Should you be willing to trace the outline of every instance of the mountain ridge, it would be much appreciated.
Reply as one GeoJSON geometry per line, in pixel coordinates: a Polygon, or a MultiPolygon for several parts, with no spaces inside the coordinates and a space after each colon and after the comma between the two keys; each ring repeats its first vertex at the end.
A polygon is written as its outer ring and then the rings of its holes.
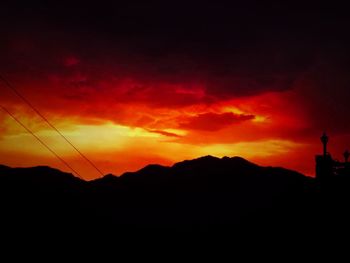
{"type": "MultiPolygon", "coordinates": [[[[233,162],[234,165],[249,166],[256,168],[262,168],[283,169],[304,176],[303,174],[296,171],[281,167],[267,166],[261,166],[251,162],[243,158],[238,156],[230,157],[225,156],[221,158],[209,155],[204,156],[197,158],[188,160],[184,160],[176,163],[170,166],[165,166],[157,164],[150,164],[136,171],[132,172],[125,172],[119,176],[113,175],[117,177],[123,177],[136,174],[143,174],[156,169],[161,170],[181,169],[187,166],[200,165],[209,165],[218,164],[221,162],[233,162]]],[[[102,177],[95,180],[103,179],[105,177],[102,177]]]]}
{"type": "Polygon", "coordinates": [[[290,213],[304,201],[305,192],[313,185],[313,180],[297,172],[281,168],[259,166],[240,157],[222,157],[204,156],[196,159],[183,161],[170,166],[148,165],[138,171],[125,173],[119,177],[110,174],[98,179],[90,181],[84,181],[70,174],[44,166],[29,168],[10,168],[0,167],[0,201],[17,218],[33,218],[33,222],[49,216],[49,222],[55,222],[59,219],[63,222],[69,222],[73,219],[91,222],[97,221],[112,227],[132,225],[144,228],[164,228],[188,229],[193,227],[219,225],[239,225],[255,217],[259,218],[266,214],[273,216],[274,212],[283,213],[290,213]]]}
{"type": "Polygon", "coordinates": [[[296,171],[281,167],[269,166],[261,166],[251,162],[243,158],[238,156],[230,157],[225,156],[221,158],[209,155],[193,159],[180,161],[170,166],[166,166],[158,164],[149,164],[140,169],[136,171],[130,171],[120,174],[122,175],[107,174],[102,177],[94,179],[88,181],[84,179],[79,178],[68,172],[64,172],[56,168],[53,168],[49,166],[41,165],[30,167],[12,167],[0,164],[0,173],[5,171],[11,171],[12,174],[18,172],[25,173],[36,172],[39,174],[47,173],[48,174],[61,174],[70,177],[74,177],[80,180],[88,182],[95,182],[101,180],[105,178],[124,178],[129,176],[142,175],[149,175],[149,173],[162,171],[163,172],[168,172],[172,170],[180,170],[187,169],[190,167],[199,167],[208,166],[214,167],[213,165],[228,163],[230,163],[231,168],[237,168],[237,166],[254,168],[273,169],[282,169],[285,171],[292,172],[304,176],[306,176],[296,171]]]}

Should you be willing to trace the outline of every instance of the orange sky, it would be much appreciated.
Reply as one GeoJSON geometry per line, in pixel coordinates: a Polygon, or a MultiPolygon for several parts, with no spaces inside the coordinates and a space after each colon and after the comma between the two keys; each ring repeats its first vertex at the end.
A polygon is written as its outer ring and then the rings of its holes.
{"type": "MultiPolygon", "coordinates": [[[[105,173],[121,174],[126,171],[137,170],[150,163],[169,165],[182,160],[206,155],[223,156],[241,156],[262,165],[282,166],[300,171],[313,176],[314,162],[314,155],[322,150],[318,139],[321,131],[311,131],[310,122],[302,107],[296,107],[300,102],[297,88],[279,92],[266,92],[256,95],[233,97],[217,99],[208,97],[205,85],[193,83],[170,84],[166,83],[144,83],[129,79],[108,79],[96,84],[104,87],[97,90],[83,83],[75,92],[70,91],[66,81],[58,76],[49,76],[45,79],[37,80],[14,80],[13,85],[41,111],[67,138],[105,173]]],[[[69,170],[4,112],[0,112],[0,159],[3,164],[13,166],[49,165],[67,171],[69,170]]],[[[78,154],[9,89],[1,82],[1,103],[33,131],[86,179],[92,179],[101,176],[87,163],[78,154]]],[[[84,78],[73,70],[72,79],[84,78]]],[[[64,61],[78,61],[71,58],[64,61]]],[[[75,66],[63,64],[69,68],[75,66]]]]}
{"type": "MultiPolygon", "coordinates": [[[[341,153],[350,146],[349,93],[350,80],[349,67],[350,59],[348,29],[346,7],[330,12],[329,5],[325,6],[285,1],[280,5],[259,2],[254,5],[246,1],[232,1],[226,4],[189,1],[154,1],[131,2],[109,1],[105,4],[90,3],[86,1],[28,4],[11,2],[4,4],[0,26],[0,73],[74,144],[105,173],[121,174],[126,171],[137,170],[150,163],[168,164],[205,155],[226,156],[241,156],[262,165],[282,166],[300,171],[308,175],[314,175],[314,155],[321,152],[320,136],[325,129],[330,135],[330,151],[335,158],[342,159],[341,153]]],[[[0,163],[11,166],[49,165],[68,171],[55,157],[4,112],[0,110],[0,163]]],[[[8,88],[0,81],[0,103],[33,131],[86,179],[92,179],[101,176],[8,88]]]]}

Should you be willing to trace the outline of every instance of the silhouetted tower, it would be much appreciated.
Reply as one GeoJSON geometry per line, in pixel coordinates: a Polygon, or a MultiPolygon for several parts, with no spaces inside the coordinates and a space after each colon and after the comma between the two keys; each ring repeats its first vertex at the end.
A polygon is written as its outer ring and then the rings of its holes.
{"type": "Polygon", "coordinates": [[[350,154],[349,150],[346,150],[343,154],[346,165],[348,162],[348,160],[350,156],[350,154]]]}
{"type": "Polygon", "coordinates": [[[320,138],[323,145],[323,155],[316,155],[315,159],[316,161],[316,180],[317,178],[320,182],[322,181],[326,181],[330,178],[331,178],[334,173],[333,169],[334,163],[334,162],[331,156],[327,151],[327,146],[329,139],[325,132],[320,138]]]}
{"type": "Polygon", "coordinates": [[[323,145],[323,156],[326,156],[327,154],[327,144],[329,140],[329,138],[326,134],[325,131],[322,136],[320,138],[323,145]]]}

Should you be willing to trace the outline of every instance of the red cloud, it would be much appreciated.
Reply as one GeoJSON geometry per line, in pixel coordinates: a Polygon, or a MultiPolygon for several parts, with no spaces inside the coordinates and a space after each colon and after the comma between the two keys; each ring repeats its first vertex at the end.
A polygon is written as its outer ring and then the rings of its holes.
{"type": "Polygon", "coordinates": [[[153,133],[155,133],[170,137],[182,137],[179,135],[174,133],[168,132],[161,130],[152,130],[148,129],[147,131],[153,133]]]}
{"type": "Polygon", "coordinates": [[[81,62],[80,61],[77,57],[71,56],[64,58],[64,66],[69,67],[77,65],[81,62]]]}
{"type": "Polygon", "coordinates": [[[210,113],[198,114],[197,116],[188,118],[186,121],[179,124],[180,128],[208,131],[215,131],[220,130],[233,124],[239,123],[245,121],[254,119],[255,117],[254,115],[236,114],[229,112],[225,113],[219,114],[214,113],[210,113]]]}

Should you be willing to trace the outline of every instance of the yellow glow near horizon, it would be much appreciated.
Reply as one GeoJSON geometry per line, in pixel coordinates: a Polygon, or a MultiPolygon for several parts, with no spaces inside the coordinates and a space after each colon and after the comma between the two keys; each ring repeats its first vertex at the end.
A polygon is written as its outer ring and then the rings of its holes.
{"type": "MultiPolygon", "coordinates": [[[[90,159],[105,173],[113,173],[120,176],[123,172],[137,170],[150,163],[156,163],[167,165],[187,159],[197,158],[201,156],[210,155],[219,157],[228,156],[241,156],[253,161],[269,157],[269,161],[279,160],[282,155],[296,156],[302,145],[287,139],[282,139],[273,134],[269,135],[269,130],[265,131],[271,123],[270,119],[271,113],[257,110],[253,107],[236,106],[233,101],[228,107],[226,102],[209,107],[200,104],[178,109],[156,109],[135,105],[126,105],[122,116],[118,114],[109,116],[103,119],[81,113],[64,117],[63,113],[48,112],[48,117],[60,131],[85,155],[90,159]],[[235,123],[213,131],[197,129],[180,125],[189,122],[200,114],[211,113],[215,116],[228,112],[236,114],[255,115],[254,119],[235,123]],[[267,133],[263,136],[259,136],[261,132],[267,133]]],[[[1,163],[12,166],[24,166],[49,165],[67,171],[67,167],[61,163],[46,149],[12,119],[5,114],[0,116],[2,122],[0,126],[0,153],[1,163]]],[[[13,111],[17,113],[19,118],[38,136],[45,142],[61,157],[68,162],[87,179],[92,179],[99,176],[88,163],[84,160],[53,130],[31,112],[15,106],[13,111]]],[[[209,120],[207,125],[211,125],[209,120]]]]}
{"type": "MultiPolygon", "coordinates": [[[[89,152],[93,146],[94,151],[122,148],[126,140],[130,140],[133,138],[161,138],[160,134],[148,132],[140,128],[132,128],[124,126],[112,124],[113,123],[107,123],[103,125],[75,125],[74,129],[70,128],[66,130],[60,130],[66,137],[78,147],[82,149],[89,150],[89,152]]],[[[40,143],[33,137],[25,131],[18,131],[18,133],[11,135],[3,135],[3,137],[0,141],[0,147],[3,149],[7,149],[13,151],[25,151],[27,150],[35,154],[33,149],[37,148],[37,149],[41,148],[40,143]]],[[[41,130],[35,133],[38,137],[55,149],[65,154],[69,154],[72,150],[70,147],[55,131],[46,129],[45,130],[41,130]]],[[[41,149],[39,152],[42,153],[41,149]]]]}
{"type": "MultiPolygon", "coordinates": [[[[243,142],[224,144],[204,144],[199,145],[188,143],[183,143],[174,138],[140,128],[133,128],[106,122],[105,124],[97,125],[85,125],[81,124],[77,125],[71,124],[60,125],[62,133],[80,150],[92,159],[99,166],[103,166],[103,171],[108,172],[113,172],[119,174],[124,171],[137,169],[141,168],[148,163],[160,162],[168,164],[187,159],[196,158],[205,155],[212,155],[220,157],[227,156],[242,156],[246,158],[252,158],[262,156],[271,156],[285,154],[301,145],[285,140],[269,140],[253,142],[243,142]],[[113,162],[118,159],[121,164],[116,168],[113,168],[113,162]]],[[[26,156],[31,160],[17,159],[14,165],[29,164],[38,165],[43,164],[41,160],[46,160],[52,156],[50,152],[41,145],[30,135],[24,132],[18,132],[14,134],[4,134],[0,140],[0,149],[4,149],[5,153],[0,150],[0,155],[5,155],[11,153],[13,155],[26,156]]],[[[36,134],[62,157],[74,163],[86,173],[88,178],[94,178],[96,175],[89,165],[80,161],[78,162],[79,157],[69,145],[53,131],[48,129],[44,129],[36,132],[36,134]]],[[[186,131],[175,129],[167,129],[166,132],[173,133],[180,135],[185,135],[186,131]]]]}

